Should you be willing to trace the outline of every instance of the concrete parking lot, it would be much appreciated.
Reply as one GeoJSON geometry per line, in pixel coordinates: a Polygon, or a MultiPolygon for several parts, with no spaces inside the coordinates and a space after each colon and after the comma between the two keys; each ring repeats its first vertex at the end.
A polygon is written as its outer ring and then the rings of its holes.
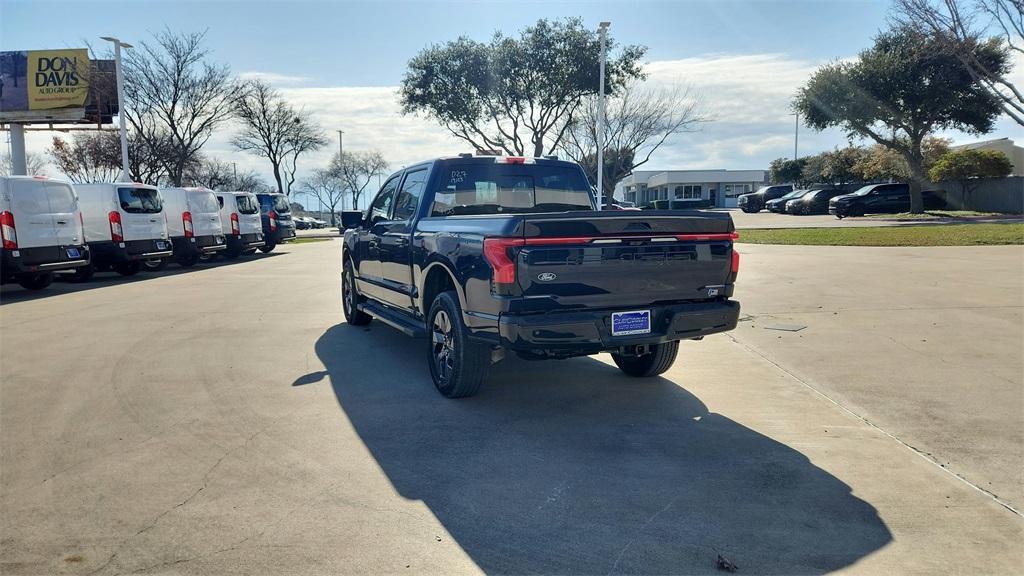
{"type": "Polygon", "coordinates": [[[82,286],[57,284],[45,295],[4,286],[0,302],[0,573],[22,574],[628,573],[715,573],[719,553],[748,574],[1024,572],[1020,486],[1022,371],[1020,364],[1024,252],[1021,247],[962,249],[850,249],[743,246],[739,296],[750,316],[736,332],[684,344],[679,361],[664,377],[642,382],[623,377],[606,356],[542,363],[510,360],[496,366],[490,382],[476,398],[450,402],[432,390],[424,345],[378,323],[360,329],[344,324],[339,305],[339,241],[283,247],[271,255],[178,273],[82,286]],[[766,329],[775,323],[807,325],[797,333],[766,329]]]}

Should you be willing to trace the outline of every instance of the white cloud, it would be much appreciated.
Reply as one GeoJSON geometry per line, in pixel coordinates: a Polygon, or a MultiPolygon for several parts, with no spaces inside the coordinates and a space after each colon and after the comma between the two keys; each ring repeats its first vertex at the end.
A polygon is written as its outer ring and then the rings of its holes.
{"type": "Polygon", "coordinates": [[[309,79],[305,77],[280,74],[271,72],[251,71],[238,74],[239,79],[245,81],[259,79],[276,86],[301,84],[307,82],[309,79]]]}

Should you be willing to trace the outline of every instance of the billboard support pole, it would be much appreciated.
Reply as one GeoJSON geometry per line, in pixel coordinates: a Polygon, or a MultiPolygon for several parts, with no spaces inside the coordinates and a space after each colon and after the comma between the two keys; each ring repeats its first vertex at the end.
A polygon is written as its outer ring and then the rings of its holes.
{"type": "Polygon", "coordinates": [[[24,131],[24,125],[17,123],[10,123],[11,152],[12,168],[12,175],[27,175],[26,153],[24,131]]]}

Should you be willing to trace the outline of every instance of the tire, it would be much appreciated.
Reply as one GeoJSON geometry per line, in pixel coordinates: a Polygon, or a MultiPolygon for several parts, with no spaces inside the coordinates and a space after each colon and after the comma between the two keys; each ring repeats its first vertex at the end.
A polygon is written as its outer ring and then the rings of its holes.
{"type": "Polygon", "coordinates": [[[193,253],[189,253],[187,254],[180,254],[175,256],[175,260],[179,266],[184,267],[192,267],[198,262],[199,258],[197,254],[193,253]]]}
{"type": "Polygon", "coordinates": [[[240,247],[229,247],[220,253],[224,258],[228,260],[232,260],[236,259],[240,256],[242,252],[240,247]]]}
{"type": "Polygon", "coordinates": [[[54,278],[53,273],[49,272],[42,272],[44,273],[24,274],[18,276],[17,281],[22,287],[28,290],[41,290],[46,288],[52,283],[54,278]]]}
{"type": "Polygon", "coordinates": [[[90,262],[90,263],[80,267],[75,268],[69,278],[71,282],[80,283],[86,282],[92,279],[96,271],[95,265],[90,262]]]}
{"type": "Polygon", "coordinates": [[[641,356],[626,356],[612,353],[613,360],[623,373],[635,377],[651,377],[659,375],[667,371],[675,361],[678,353],[679,341],[673,341],[652,346],[652,351],[641,356]]]}
{"type": "Polygon", "coordinates": [[[141,268],[141,263],[138,261],[131,261],[127,262],[122,262],[115,265],[115,270],[119,275],[127,277],[137,274],[141,268]]]}
{"type": "Polygon", "coordinates": [[[254,255],[257,251],[257,249],[247,249],[242,252],[242,255],[249,256],[254,255]]]}
{"type": "Polygon", "coordinates": [[[846,216],[837,214],[835,215],[837,219],[841,220],[846,216]]]}
{"type": "Polygon", "coordinates": [[[163,258],[157,259],[150,259],[142,261],[141,265],[143,270],[150,272],[157,272],[162,270],[166,268],[167,264],[167,259],[163,258]]]}
{"type": "Polygon", "coordinates": [[[371,322],[372,317],[364,312],[357,309],[356,304],[362,300],[356,288],[354,278],[353,267],[351,261],[347,257],[343,268],[342,281],[342,300],[343,310],[347,323],[354,326],[365,326],[371,322]]]}
{"type": "Polygon", "coordinates": [[[478,392],[486,377],[490,366],[490,350],[487,345],[472,341],[469,337],[468,329],[462,324],[461,311],[457,296],[454,291],[447,291],[438,295],[432,305],[427,318],[427,328],[430,333],[428,343],[428,361],[433,381],[439,392],[447,398],[460,398],[472,396],[478,392]]]}
{"type": "Polygon", "coordinates": [[[258,249],[264,253],[271,253],[275,249],[277,244],[269,241],[258,249]]]}

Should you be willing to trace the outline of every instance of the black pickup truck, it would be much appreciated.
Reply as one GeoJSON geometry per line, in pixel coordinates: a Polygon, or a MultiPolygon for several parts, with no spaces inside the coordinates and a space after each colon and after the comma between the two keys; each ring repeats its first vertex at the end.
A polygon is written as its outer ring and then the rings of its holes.
{"type": "Polygon", "coordinates": [[[342,298],[348,324],[365,325],[375,318],[412,336],[428,339],[429,366],[436,388],[450,398],[476,394],[490,366],[510,351],[528,359],[555,359],[609,352],[617,366],[629,376],[648,377],[666,372],[676,358],[679,342],[735,328],[740,304],[730,299],[740,260],[732,245],[737,236],[729,214],[691,211],[596,211],[588,180],[578,164],[555,159],[463,155],[414,164],[387,179],[360,221],[345,231],[342,255],[342,298]]]}

